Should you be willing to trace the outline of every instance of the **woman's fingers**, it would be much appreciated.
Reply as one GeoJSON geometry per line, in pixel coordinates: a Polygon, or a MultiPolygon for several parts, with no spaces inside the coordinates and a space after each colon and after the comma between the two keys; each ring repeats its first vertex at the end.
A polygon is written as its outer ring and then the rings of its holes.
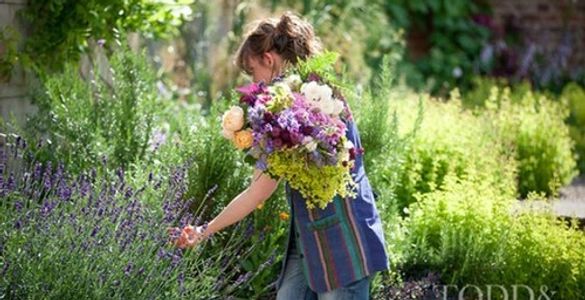
{"type": "Polygon", "coordinates": [[[193,248],[196,245],[200,242],[200,238],[202,238],[198,235],[194,235],[188,239],[186,243],[187,247],[193,248]]]}
{"type": "Polygon", "coordinates": [[[186,225],[182,230],[178,227],[166,227],[171,240],[171,244],[178,247],[182,249],[187,248],[191,248],[197,245],[203,239],[203,235],[201,226],[195,227],[191,225],[186,225]]]}
{"type": "Polygon", "coordinates": [[[195,234],[195,228],[193,226],[189,225],[188,225],[184,227],[182,231],[188,234],[188,235],[192,235],[195,234]]]}

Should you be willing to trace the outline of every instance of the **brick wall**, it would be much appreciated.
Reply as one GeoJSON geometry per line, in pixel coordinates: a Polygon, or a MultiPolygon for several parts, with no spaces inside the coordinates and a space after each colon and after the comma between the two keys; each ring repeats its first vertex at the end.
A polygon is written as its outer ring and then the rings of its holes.
{"type": "MultiPolygon", "coordinates": [[[[34,112],[35,108],[30,104],[30,100],[27,96],[26,84],[26,77],[20,68],[16,67],[9,79],[5,78],[0,78],[0,117],[7,121],[12,113],[20,125],[24,124],[25,114],[34,112]]],[[[6,26],[10,26],[18,31],[23,35],[24,33],[16,18],[16,12],[25,6],[27,0],[0,0],[0,31],[6,26]]],[[[4,49],[4,45],[0,44],[0,50],[4,49]]]]}
{"type": "Polygon", "coordinates": [[[494,26],[497,30],[496,34],[517,32],[521,41],[528,45],[532,44],[544,53],[555,54],[566,49],[570,52],[567,63],[570,68],[585,68],[585,0],[489,0],[492,6],[494,15],[494,26]],[[562,47],[567,44],[568,48],[562,47]]]}

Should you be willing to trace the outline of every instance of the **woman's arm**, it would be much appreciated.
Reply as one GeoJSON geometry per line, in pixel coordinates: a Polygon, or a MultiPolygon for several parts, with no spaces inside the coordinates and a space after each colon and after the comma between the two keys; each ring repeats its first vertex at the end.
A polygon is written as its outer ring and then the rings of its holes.
{"type": "Polygon", "coordinates": [[[281,180],[272,179],[269,175],[256,168],[254,171],[251,184],[242,192],[237,196],[209,223],[207,228],[204,232],[204,236],[208,236],[219,231],[228,226],[241,220],[249,214],[260,204],[270,197],[277,188],[281,180]]]}

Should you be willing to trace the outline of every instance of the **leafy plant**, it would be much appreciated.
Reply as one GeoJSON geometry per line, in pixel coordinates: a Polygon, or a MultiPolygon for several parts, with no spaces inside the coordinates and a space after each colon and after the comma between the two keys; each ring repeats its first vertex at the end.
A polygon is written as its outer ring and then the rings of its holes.
{"type": "Polygon", "coordinates": [[[566,99],[570,109],[570,114],[567,120],[569,127],[571,137],[575,142],[575,151],[578,156],[578,166],[581,174],[585,174],[585,89],[576,83],[571,83],[566,85],[559,98],[566,99]]]}
{"type": "Polygon", "coordinates": [[[26,139],[35,139],[39,135],[46,135],[50,144],[44,151],[37,154],[45,159],[60,160],[75,172],[98,165],[103,155],[109,157],[112,166],[128,167],[131,163],[144,158],[147,154],[157,111],[159,107],[154,82],[154,75],[147,62],[144,53],[136,54],[127,48],[120,48],[109,61],[111,69],[96,63],[89,74],[90,78],[81,78],[75,64],[67,64],[63,73],[51,75],[45,78],[33,99],[39,110],[27,123],[26,132],[34,136],[26,139]]]}
{"type": "Polygon", "coordinates": [[[189,6],[194,0],[153,1],[149,0],[112,1],[106,0],[93,0],[81,2],[70,0],[33,0],[27,2],[26,7],[19,12],[31,32],[25,41],[23,52],[39,70],[47,70],[51,71],[60,70],[66,62],[78,62],[80,54],[87,51],[91,42],[111,44],[115,41],[115,33],[114,28],[119,28],[129,32],[140,32],[149,37],[168,37],[179,33],[177,28],[182,22],[191,18],[192,11],[189,6]]]}
{"type": "Polygon", "coordinates": [[[558,196],[558,192],[561,187],[569,184],[578,173],[576,166],[576,156],[574,152],[574,141],[570,138],[569,129],[564,120],[569,116],[568,104],[566,99],[556,102],[545,96],[531,92],[512,94],[509,88],[500,89],[494,86],[485,105],[486,109],[479,112],[491,126],[499,144],[503,146],[504,154],[514,158],[518,163],[518,177],[517,182],[519,197],[525,197],[531,192],[543,192],[549,196],[558,196]]]}
{"type": "MultiPolygon", "coordinates": [[[[563,299],[578,299],[583,292],[580,282],[585,275],[585,263],[580,252],[585,246],[585,235],[578,228],[576,220],[570,222],[560,221],[550,213],[520,210],[513,206],[515,199],[503,197],[484,181],[473,178],[466,180],[459,180],[449,175],[443,190],[424,194],[411,208],[409,216],[403,220],[404,230],[408,233],[403,240],[391,242],[399,247],[393,251],[402,253],[401,268],[406,275],[415,275],[429,270],[441,273],[441,283],[462,287],[468,284],[478,285],[484,295],[486,284],[501,284],[511,293],[512,285],[521,283],[541,293],[545,287],[548,296],[554,296],[563,299]]],[[[520,291],[519,296],[528,297],[524,291],[520,291]]],[[[532,195],[528,201],[540,198],[532,195]]]]}
{"type": "Polygon", "coordinates": [[[430,91],[444,95],[455,86],[464,90],[470,87],[469,74],[473,73],[479,62],[479,53],[489,37],[489,30],[472,20],[472,16],[482,11],[489,10],[489,7],[481,2],[460,0],[447,2],[430,0],[401,1],[385,1],[383,7],[386,13],[395,26],[406,29],[409,37],[422,39],[422,49],[410,49],[424,52],[411,58],[408,61],[415,66],[414,73],[408,74],[407,82],[412,86],[418,88],[430,88],[430,91]]]}
{"type": "Polygon", "coordinates": [[[10,79],[13,70],[18,60],[17,42],[18,34],[12,27],[4,26],[0,32],[0,81],[7,81],[10,79]]]}

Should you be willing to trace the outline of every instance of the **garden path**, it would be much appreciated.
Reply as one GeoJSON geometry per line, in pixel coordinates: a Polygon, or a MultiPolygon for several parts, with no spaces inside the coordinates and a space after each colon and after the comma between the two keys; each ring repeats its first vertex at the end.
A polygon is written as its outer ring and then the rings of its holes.
{"type": "Polygon", "coordinates": [[[517,203],[517,207],[524,209],[535,209],[552,210],[558,217],[568,219],[572,216],[574,216],[580,219],[580,224],[581,228],[585,228],[585,175],[581,175],[581,176],[574,178],[570,185],[561,188],[558,199],[549,198],[548,200],[528,201],[519,200],[517,203]]]}

